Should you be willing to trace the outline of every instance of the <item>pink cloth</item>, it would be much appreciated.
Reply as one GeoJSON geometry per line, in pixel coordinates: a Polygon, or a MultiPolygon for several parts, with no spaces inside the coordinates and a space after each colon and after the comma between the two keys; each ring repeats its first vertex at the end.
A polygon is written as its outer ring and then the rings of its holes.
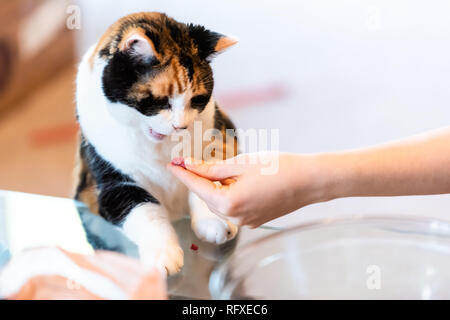
{"type": "Polygon", "coordinates": [[[9,263],[0,273],[0,296],[7,299],[29,300],[78,299],[86,300],[97,299],[146,299],[151,300],[167,299],[167,292],[165,278],[156,270],[146,270],[139,261],[117,253],[102,251],[97,251],[93,256],[71,253],[59,248],[39,248],[25,251],[12,259],[9,263]]]}

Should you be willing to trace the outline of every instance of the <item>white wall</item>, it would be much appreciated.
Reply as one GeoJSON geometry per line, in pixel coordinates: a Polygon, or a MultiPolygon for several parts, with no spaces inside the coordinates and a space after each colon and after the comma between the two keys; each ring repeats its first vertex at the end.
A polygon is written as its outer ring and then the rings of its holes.
{"type": "MultiPolygon", "coordinates": [[[[219,97],[238,90],[254,89],[273,84],[280,84],[289,90],[285,99],[227,110],[240,128],[280,128],[280,146],[282,151],[310,152],[339,150],[364,146],[406,136],[450,124],[450,2],[446,0],[417,1],[413,0],[333,0],[271,1],[241,0],[213,1],[209,0],[181,1],[167,0],[161,1],[137,0],[117,1],[95,0],[79,0],[82,10],[82,28],[80,32],[80,46],[82,51],[99,36],[107,26],[119,17],[134,11],[162,11],[180,21],[200,23],[216,31],[237,36],[240,40],[239,45],[215,59],[216,92],[219,97]]],[[[397,213],[441,217],[450,219],[450,195],[427,197],[378,198],[345,199],[303,208],[302,213],[284,218],[273,224],[286,225],[323,216],[335,216],[344,214],[397,213]]]]}

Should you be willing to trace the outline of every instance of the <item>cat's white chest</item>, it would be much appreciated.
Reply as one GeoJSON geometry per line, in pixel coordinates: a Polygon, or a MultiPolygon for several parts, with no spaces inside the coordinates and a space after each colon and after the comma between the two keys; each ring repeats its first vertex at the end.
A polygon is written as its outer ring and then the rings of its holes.
{"type": "Polygon", "coordinates": [[[130,167],[124,170],[140,186],[146,190],[160,202],[167,210],[172,220],[189,214],[188,199],[188,189],[175,177],[167,170],[166,166],[171,160],[169,156],[162,158],[155,158],[154,152],[158,151],[161,156],[161,150],[152,150],[149,148],[148,152],[138,151],[133,152],[137,156],[130,162],[135,162],[130,167]]]}

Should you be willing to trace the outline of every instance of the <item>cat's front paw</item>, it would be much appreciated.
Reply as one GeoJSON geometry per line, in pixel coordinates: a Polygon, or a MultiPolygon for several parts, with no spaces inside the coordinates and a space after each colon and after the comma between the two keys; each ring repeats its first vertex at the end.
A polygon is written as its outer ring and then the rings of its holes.
{"type": "Polygon", "coordinates": [[[208,242],[218,244],[222,244],[229,240],[233,239],[236,235],[238,231],[238,227],[230,222],[229,221],[225,221],[217,217],[205,217],[201,218],[192,220],[192,228],[197,237],[202,240],[208,242]]]}
{"type": "Polygon", "coordinates": [[[184,253],[182,249],[178,243],[168,243],[166,244],[162,244],[156,247],[154,246],[141,246],[139,249],[141,260],[144,265],[150,267],[155,267],[162,272],[166,272],[167,275],[174,275],[180,271],[184,264],[184,253]]]}

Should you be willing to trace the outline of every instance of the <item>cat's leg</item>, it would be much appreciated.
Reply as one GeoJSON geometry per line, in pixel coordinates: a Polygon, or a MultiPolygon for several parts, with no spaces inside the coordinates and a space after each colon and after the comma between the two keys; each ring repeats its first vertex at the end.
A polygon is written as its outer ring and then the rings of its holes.
{"type": "Polygon", "coordinates": [[[221,244],[234,238],[238,231],[238,227],[232,223],[223,219],[211,212],[204,201],[199,198],[196,194],[190,192],[189,197],[189,201],[191,216],[191,225],[194,232],[199,239],[212,243],[221,244]]]}
{"type": "Polygon", "coordinates": [[[123,224],[123,229],[126,235],[138,245],[141,261],[148,266],[154,266],[164,271],[165,269],[169,275],[179,272],[183,265],[183,252],[174,229],[170,222],[167,212],[160,204],[147,203],[138,206],[131,210],[123,224]]]}
{"type": "Polygon", "coordinates": [[[102,189],[98,198],[100,214],[109,220],[121,225],[125,234],[134,242],[138,245],[139,252],[141,261],[147,266],[159,268],[163,272],[167,271],[169,275],[176,273],[183,267],[183,251],[179,244],[177,236],[171,224],[167,213],[164,207],[145,190],[136,185],[128,183],[120,183],[102,189]]]}

